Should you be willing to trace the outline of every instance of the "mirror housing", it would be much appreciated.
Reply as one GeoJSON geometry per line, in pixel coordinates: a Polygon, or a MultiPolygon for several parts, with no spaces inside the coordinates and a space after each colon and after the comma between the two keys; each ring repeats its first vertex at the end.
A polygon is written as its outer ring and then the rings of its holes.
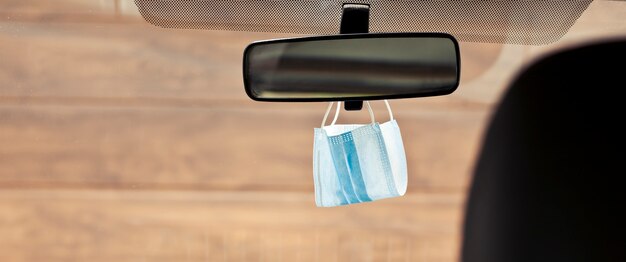
{"type": "Polygon", "coordinates": [[[243,66],[244,84],[247,95],[252,99],[258,101],[294,102],[367,100],[392,99],[446,95],[455,91],[458,86],[460,77],[460,58],[458,41],[450,35],[442,33],[379,33],[375,34],[349,34],[283,39],[255,42],[245,48],[243,66]]]}

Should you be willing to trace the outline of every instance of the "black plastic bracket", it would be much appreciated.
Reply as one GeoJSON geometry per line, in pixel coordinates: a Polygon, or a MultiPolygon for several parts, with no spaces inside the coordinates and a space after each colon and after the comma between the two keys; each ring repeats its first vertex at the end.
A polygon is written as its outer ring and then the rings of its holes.
{"type": "Polygon", "coordinates": [[[365,33],[369,33],[369,5],[363,4],[353,4],[347,3],[343,5],[343,11],[341,21],[340,30],[340,34],[365,33]]]}
{"type": "MultiPolygon", "coordinates": [[[[369,5],[363,4],[355,4],[347,3],[343,5],[343,11],[341,21],[340,30],[340,34],[365,33],[369,33],[369,5]]],[[[356,111],[361,110],[363,105],[363,101],[359,100],[347,100],[344,104],[344,109],[347,111],[356,111]]]]}

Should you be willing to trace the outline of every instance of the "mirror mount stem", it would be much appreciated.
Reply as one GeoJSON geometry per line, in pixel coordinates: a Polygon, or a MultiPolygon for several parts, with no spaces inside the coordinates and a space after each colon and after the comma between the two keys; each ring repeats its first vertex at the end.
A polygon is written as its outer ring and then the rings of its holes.
{"type": "MultiPolygon", "coordinates": [[[[369,32],[369,5],[363,4],[355,4],[347,3],[343,5],[343,11],[341,21],[340,30],[340,34],[367,33],[369,32]]],[[[358,111],[362,109],[363,104],[363,100],[348,100],[344,102],[344,109],[347,111],[358,111]]]]}

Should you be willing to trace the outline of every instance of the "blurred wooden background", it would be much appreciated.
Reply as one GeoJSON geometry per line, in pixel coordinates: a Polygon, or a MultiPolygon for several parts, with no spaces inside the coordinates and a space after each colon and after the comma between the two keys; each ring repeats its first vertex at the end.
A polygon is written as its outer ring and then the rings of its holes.
{"type": "MultiPolygon", "coordinates": [[[[392,101],[403,135],[409,168],[409,189],[405,197],[339,208],[315,208],[311,161],[313,128],[319,126],[325,107],[324,103],[288,104],[251,102],[244,93],[241,78],[241,59],[244,46],[252,41],[290,35],[258,33],[161,29],[147,24],[138,16],[133,1],[31,0],[0,0],[0,261],[457,261],[465,196],[484,127],[506,84],[527,60],[543,51],[533,47],[462,43],[463,80],[457,93],[444,97],[392,101]]],[[[342,113],[339,122],[368,122],[365,112],[342,113]]],[[[386,121],[384,107],[376,103],[377,119],[386,121]]]]}

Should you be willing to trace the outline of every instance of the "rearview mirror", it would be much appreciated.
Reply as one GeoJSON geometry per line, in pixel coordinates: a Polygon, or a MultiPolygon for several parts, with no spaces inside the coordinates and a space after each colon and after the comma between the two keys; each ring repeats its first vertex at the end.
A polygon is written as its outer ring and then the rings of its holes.
{"type": "Polygon", "coordinates": [[[259,101],[287,101],[292,102],[321,101],[368,100],[418,97],[445,95],[454,92],[459,84],[460,70],[459,45],[451,35],[439,33],[386,33],[384,34],[350,34],[274,40],[251,43],[246,49],[244,55],[244,81],[246,92],[251,99],[259,101]]]}

